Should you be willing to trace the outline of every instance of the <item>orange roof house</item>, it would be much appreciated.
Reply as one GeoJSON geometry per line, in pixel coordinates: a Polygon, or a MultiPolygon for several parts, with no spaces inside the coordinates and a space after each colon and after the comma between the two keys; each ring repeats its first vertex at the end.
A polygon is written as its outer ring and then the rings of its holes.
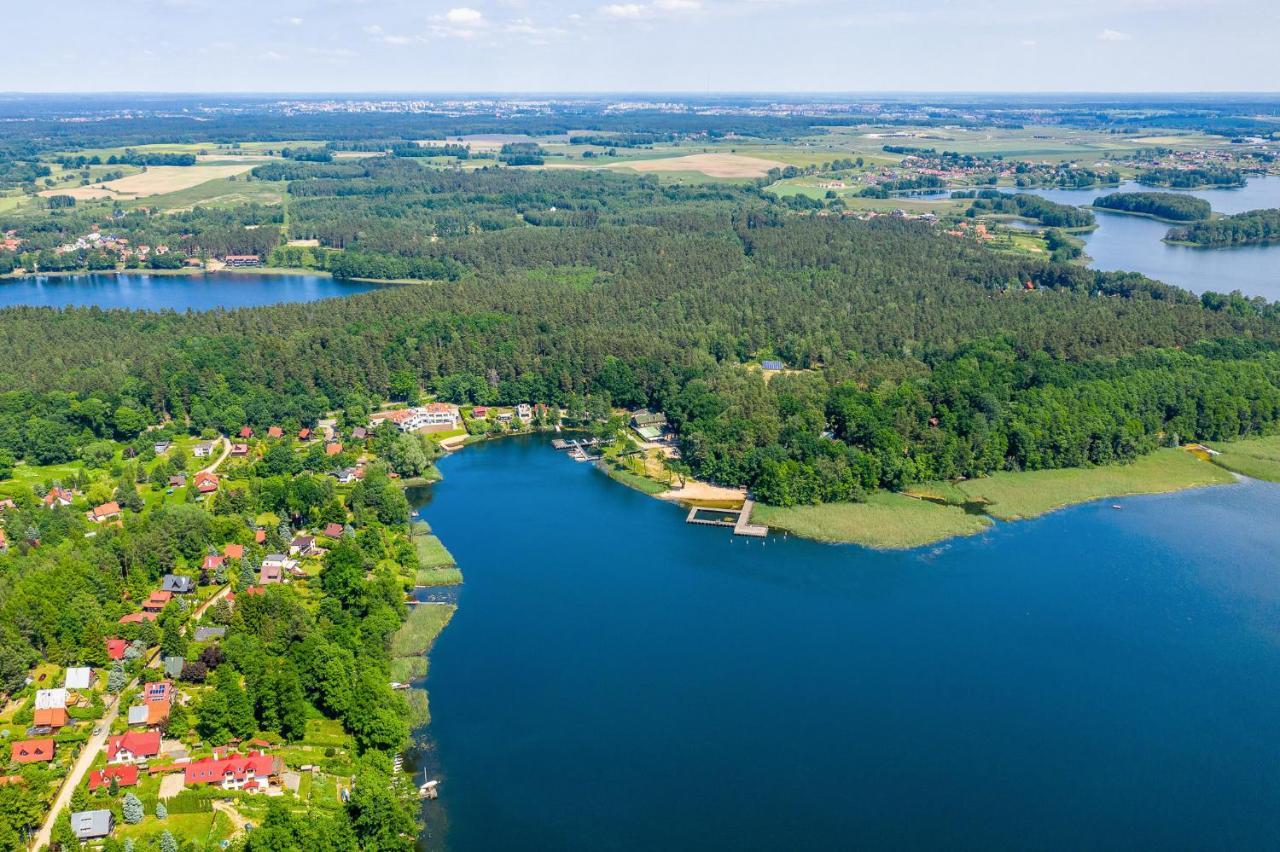
{"type": "Polygon", "coordinates": [[[325,449],[326,455],[331,456],[339,454],[343,451],[343,445],[339,442],[334,442],[327,444],[325,449]]]}
{"type": "Polygon", "coordinates": [[[121,513],[121,508],[118,503],[119,502],[111,501],[95,507],[87,513],[88,519],[95,523],[101,523],[118,517],[121,513]]]}
{"type": "Polygon", "coordinates": [[[248,439],[253,436],[253,432],[252,428],[247,425],[239,431],[239,436],[243,439],[248,439]]]}
{"type": "Polygon", "coordinates": [[[50,738],[19,741],[12,744],[11,751],[11,761],[22,764],[49,762],[54,758],[55,746],[54,740],[50,738]]]}
{"type": "Polygon", "coordinates": [[[37,727],[60,728],[66,726],[70,721],[68,713],[65,707],[53,707],[49,708],[39,708],[34,711],[33,725],[37,727]]]}
{"type": "Polygon", "coordinates": [[[283,435],[283,429],[278,426],[270,426],[267,433],[269,438],[281,438],[283,435]]]}
{"type": "Polygon", "coordinates": [[[224,557],[231,559],[239,559],[244,557],[244,546],[240,544],[234,544],[230,543],[224,546],[224,557]]]}
{"type": "Polygon", "coordinates": [[[202,494],[210,493],[218,489],[219,481],[217,475],[212,473],[201,471],[194,476],[194,484],[198,492],[202,494]]]}

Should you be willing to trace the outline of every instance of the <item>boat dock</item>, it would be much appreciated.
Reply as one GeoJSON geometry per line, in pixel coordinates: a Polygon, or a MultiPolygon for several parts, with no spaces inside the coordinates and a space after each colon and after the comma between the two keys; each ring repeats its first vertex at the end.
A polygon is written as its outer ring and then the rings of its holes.
{"type": "Polygon", "coordinates": [[[686,523],[712,526],[731,527],[735,535],[754,537],[765,537],[768,532],[768,526],[750,523],[754,502],[748,498],[739,509],[711,507],[692,506],[686,518],[686,523]],[[712,513],[715,517],[705,517],[699,513],[712,513]]]}
{"type": "Polygon", "coordinates": [[[553,448],[559,450],[568,450],[570,457],[577,461],[599,461],[600,455],[591,455],[591,449],[598,446],[601,442],[598,438],[582,439],[561,439],[557,438],[552,441],[553,448]]]}

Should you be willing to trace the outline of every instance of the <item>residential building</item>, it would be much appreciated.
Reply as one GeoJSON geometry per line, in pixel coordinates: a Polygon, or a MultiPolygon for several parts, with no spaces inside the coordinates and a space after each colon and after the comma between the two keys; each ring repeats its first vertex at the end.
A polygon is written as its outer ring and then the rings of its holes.
{"type": "Polygon", "coordinates": [[[65,707],[34,709],[32,723],[34,728],[38,729],[42,732],[55,731],[69,724],[70,720],[69,713],[65,707]]]}
{"type": "Polygon", "coordinates": [[[275,439],[282,438],[284,433],[281,427],[273,425],[268,428],[267,435],[270,438],[275,439]]]}
{"type": "Polygon", "coordinates": [[[34,739],[14,742],[11,747],[11,760],[16,763],[23,764],[48,762],[54,759],[55,753],[55,743],[52,738],[34,739]]]}
{"type": "Polygon", "coordinates": [[[325,449],[326,456],[335,456],[342,453],[343,449],[343,444],[337,441],[326,444],[325,449]]]}
{"type": "Polygon", "coordinates": [[[214,639],[220,639],[224,637],[226,632],[226,628],[221,626],[207,627],[202,626],[195,629],[193,636],[194,641],[198,643],[210,641],[214,639]]]}
{"type": "Polygon", "coordinates": [[[290,542],[289,551],[290,556],[306,557],[313,553],[315,540],[313,536],[297,536],[290,542]]]}
{"type": "Polygon", "coordinates": [[[231,254],[224,256],[224,262],[226,266],[236,268],[261,266],[261,261],[260,256],[255,254],[231,254]]]}
{"type": "Polygon", "coordinates": [[[248,455],[249,451],[249,446],[244,443],[236,443],[231,446],[230,455],[237,457],[244,457],[248,455]]]}
{"type": "Polygon", "coordinates": [[[112,661],[123,660],[129,644],[127,640],[116,638],[107,638],[106,643],[108,656],[112,661]]]}
{"type": "Polygon", "coordinates": [[[358,477],[356,468],[349,467],[330,473],[336,479],[339,484],[348,484],[355,481],[358,477]]]}
{"type": "Polygon", "coordinates": [[[515,413],[520,420],[527,424],[532,420],[533,412],[531,406],[526,403],[521,403],[516,406],[515,413]]]}
{"type": "Polygon", "coordinates": [[[783,370],[783,365],[781,361],[773,360],[764,360],[762,363],[762,370],[767,371],[774,372],[783,370]]]}
{"type": "Polygon", "coordinates": [[[76,838],[81,842],[105,838],[112,833],[114,826],[114,818],[112,812],[106,809],[73,812],[70,817],[72,830],[76,838]]]}
{"type": "Polygon", "coordinates": [[[219,759],[210,758],[192,762],[185,767],[184,778],[186,785],[212,784],[226,790],[244,790],[248,792],[266,792],[273,780],[278,778],[283,769],[283,763],[279,758],[257,752],[252,752],[245,756],[235,756],[219,759]]]}
{"type": "Polygon", "coordinates": [[[244,557],[244,545],[233,543],[229,543],[224,546],[224,556],[228,559],[240,559],[244,557]]]}
{"type": "MultiPolygon", "coordinates": [[[[196,583],[193,578],[186,576],[171,574],[166,574],[162,581],[161,591],[179,595],[192,594],[196,589],[196,583]]],[[[206,557],[206,568],[208,561],[210,557],[206,557]]]]}
{"type": "Polygon", "coordinates": [[[98,523],[102,523],[119,517],[121,513],[121,508],[116,501],[111,501],[95,507],[88,512],[87,517],[91,522],[98,523]]]}
{"type": "Polygon", "coordinates": [[[312,429],[303,427],[305,428],[300,429],[297,436],[299,440],[305,442],[310,440],[312,436],[312,429]]]}
{"type": "Polygon", "coordinates": [[[153,613],[158,615],[173,598],[173,592],[162,590],[151,591],[151,593],[147,600],[142,603],[142,611],[145,613],[153,613]]]}
{"type": "Polygon", "coordinates": [[[34,709],[66,708],[68,699],[68,690],[65,688],[56,688],[52,689],[41,689],[36,691],[34,709]]]}
{"type": "Polygon", "coordinates": [[[216,571],[224,567],[226,559],[225,556],[209,554],[211,555],[206,555],[202,563],[202,569],[206,571],[216,571]]]}
{"type": "Polygon", "coordinates": [[[487,418],[489,411],[488,407],[484,406],[475,406],[471,412],[471,417],[474,419],[480,419],[482,420],[487,418]]]}
{"type": "Polygon", "coordinates": [[[117,786],[122,788],[136,786],[138,782],[139,768],[134,765],[119,765],[115,766],[109,766],[101,770],[94,770],[88,774],[88,785],[90,792],[104,786],[110,787],[112,780],[116,782],[117,786]]]}
{"type": "Polygon", "coordinates": [[[153,448],[156,455],[163,455],[171,448],[172,444],[170,440],[160,440],[154,443],[153,448]]]}
{"type": "Polygon", "coordinates": [[[175,474],[177,475],[170,476],[168,480],[168,485],[172,488],[176,488],[185,487],[187,483],[187,478],[185,474],[175,474]]]}
{"type": "Polygon", "coordinates": [[[372,416],[370,426],[374,426],[383,421],[391,422],[404,432],[411,432],[426,429],[440,430],[457,428],[462,423],[458,407],[448,403],[434,402],[420,407],[401,409],[386,412],[380,412],[372,416]]]}
{"type": "Polygon", "coordinates": [[[206,494],[214,492],[218,489],[219,481],[217,475],[209,472],[202,471],[194,475],[194,485],[200,494],[206,494]]]}
{"type": "Polygon", "coordinates": [[[329,523],[324,527],[323,534],[329,538],[338,538],[342,536],[344,531],[343,525],[336,523],[329,523]]]}
{"type": "Polygon", "coordinates": [[[260,568],[258,586],[264,586],[270,584],[277,584],[283,582],[283,569],[278,565],[268,565],[264,563],[260,568]]]}
{"type": "Polygon", "coordinates": [[[43,503],[46,508],[53,508],[56,506],[66,507],[72,504],[74,495],[72,491],[55,485],[43,498],[43,503]]]}
{"type": "Polygon", "coordinates": [[[637,429],[648,426],[664,427],[668,424],[664,414],[650,411],[646,409],[640,409],[632,414],[630,421],[632,427],[637,429]]]}
{"type": "Polygon", "coordinates": [[[161,735],[159,731],[131,732],[109,737],[107,741],[107,763],[118,764],[131,764],[144,761],[159,754],[161,743],[161,735]]]}
{"type": "Polygon", "coordinates": [[[238,435],[241,439],[246,440],[251,439],[254,433],[253,430],[250,426],[246,425],[241,428],[238,435]]]}
{"type": "Polygon", "coordinates": [[[84,690],[90,689],[95,678],[95,671],[90,667],[71,667],[66,670],[65,676],[64,687],[69,690],[71,689],[84,690]]]}
{"type": "Polygon", "coordinates": [[[211,456],[213,452],[213,443],[209,442],[199,442],[192,448],[192,455],[197,458],[202,458],[211,456]]]}

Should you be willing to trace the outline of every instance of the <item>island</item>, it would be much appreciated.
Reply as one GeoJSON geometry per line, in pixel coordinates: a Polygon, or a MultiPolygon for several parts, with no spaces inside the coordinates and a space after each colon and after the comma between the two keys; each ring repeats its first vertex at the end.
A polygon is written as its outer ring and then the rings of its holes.
{"type": "Polygon", "coordinates": [[[1138,183],[1150,186],[1185,189],[1241,187],[1246,184],[1245,174],[1241,169],[1197,166],[1187,167],[1173,167],[1161,166],[1140,170],[1135,178],[1138,183]]]}
{"type": "Polygon", "coordinates": [[[1094,208],[1114,212],[1142,215],[1167,222],[1191,222],[1210,218],[1212,211],[1210,203],[1187,194],[1151,192],[1126,192],[1097,197],[1092,204],[1094,208]]]}
{"type": "Polygon", "coordinates": [[[1170,230],[1165,238],[1167,242],[1205,248],[1226,248],[1240,246],[1268,244],[1280,240],[1280,209],[1260,209],[1222,217],[1170,230]]]}

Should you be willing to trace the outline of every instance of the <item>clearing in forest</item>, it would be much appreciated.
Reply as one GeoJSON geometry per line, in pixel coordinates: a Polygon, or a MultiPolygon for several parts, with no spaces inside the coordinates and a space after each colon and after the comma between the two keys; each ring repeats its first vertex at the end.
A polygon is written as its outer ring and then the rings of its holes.
{"type": "Polygon", "coordinates": [[[253,168],[255,164],[251,162],[242,164],[179,166],[153,166],[140,173],[104,183],[64,189],[60,188],[43,191],[40,195],[69,195],[82,200],[105,198],[125,200],[164,194],[187,189],[209,181],[243,174],[253,168]]]}
{"type": "Polygon", "coordinates": [[[787,164],[777,161],[730,153],[701,153],[676,157],[622,162],[610,165],[610,168],[624,168],[644,172],[697,172],[713,178],[752,178],[765,177],[771,168],[785,168],[787,164]]]}

